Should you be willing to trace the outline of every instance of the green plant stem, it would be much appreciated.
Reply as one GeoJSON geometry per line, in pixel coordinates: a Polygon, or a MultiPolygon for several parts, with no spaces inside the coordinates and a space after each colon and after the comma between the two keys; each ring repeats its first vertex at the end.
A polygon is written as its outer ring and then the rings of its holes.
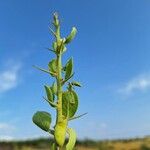
{"type": "Polygon", "coordinates": [[[62,81],[61,72],[62,65],[61,58],[61,53],[57,55],[57,94],[58,102],[57,100],[58,105],[57,110],[57,122],[60,122],[62,118],[62,90],[61,79],[62,81]]]}
{"type": "Polygon", "coordinates": [[[55,31],[56,35],[56,41],[58,48],[57,46],[57,52],[58,50],[57,57],[57,78],[56,76],[57,84],[57,105],[58,103],[57,110],[57,119],[56,124],[61,121],[62,117],[62,86],[61,82],[62,78],[61,71],[62,65],[61,58],[62,56],[61,51],[58,47],[59,47],[61,42],[60,39],[61,39],[60,36],[60,26],[57,16],[55,16],[56,18],[55,17],[56,21],[55,19],[56,22],[54,23],[58,25],[54,26],[56,27],[56,33],[55,31]],[[58,24],[57,23],[58,21],[58,24]]]}

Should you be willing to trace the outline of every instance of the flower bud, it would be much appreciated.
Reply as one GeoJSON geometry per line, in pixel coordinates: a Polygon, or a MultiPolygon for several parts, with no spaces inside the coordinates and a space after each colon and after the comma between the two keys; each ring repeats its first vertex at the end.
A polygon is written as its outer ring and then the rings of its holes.
{"type": "Polygon", "coordinates": [[[56,28],[57,27],[59,26],[58,14],[56,13],[54,13],[54,22],[53,22],[56,28]]]}

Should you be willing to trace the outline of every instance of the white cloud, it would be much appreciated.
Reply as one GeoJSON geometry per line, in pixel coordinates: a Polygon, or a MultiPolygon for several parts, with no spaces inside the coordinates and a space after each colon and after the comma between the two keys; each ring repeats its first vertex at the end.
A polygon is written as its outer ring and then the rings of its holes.
{"type": "Polygon", "coordinates": [[[5,130],[9,129],[9,125],[5,123],[0,123],[0,130],[5,130]]]}
{"type": "Polygon", "coordinates": [[[11,141],[15,138],[14,137],[7,135],[0,135],[0,141],[11,141]]]}
{"type": "Polygon", "coordinates": [[[122,87],[118,90],[119,93],[129,95],[133,93],[133,92],[140,91],[145,91],[149,89],[150,89],[150,73],[146,74],[145,74],[137,76],[136,77],[129,81],[122,87]]]}
{"type": "Polygon", "coordinates": [[[16,64],[15,66],[14,64],[12,68],[12,66],[7,68],[7,69],[1,72],[0,73],[0,93],[2,93],[14,88],[18,85],[18,74],[21,67],[21,66],[20,64],[16,64]]]}
{"type": "Polygon", "coordinates": [[[78,128],[74,128],[77,130],[78,136],[80,139],[90,138],[91,139],[103,139],[107,137],[109,132],[109,128],[108,124],[104,122],[100,122],[97,120],[98,121],[92,120],[90,122],[86,122],[86,125],[81,126],[81,128],[77,127],[78,128]]]}
{"type": "Polygon", "coordinates": [[[3,141],[1,140],[7,141],[5,140],[10,140],[14,139],[12,136],[12,134],[15,133],[13,132],[17,130],[16,129],[12,124],[4,123],[0,122],[0,140],[3,141]]]}
{"type": "Polygon", "coordinates": [[[15,128],[11,125],[7,123],[0,123],[0,132],[2,132],[9,131],[9,132],[14,130],[15,128]]]}

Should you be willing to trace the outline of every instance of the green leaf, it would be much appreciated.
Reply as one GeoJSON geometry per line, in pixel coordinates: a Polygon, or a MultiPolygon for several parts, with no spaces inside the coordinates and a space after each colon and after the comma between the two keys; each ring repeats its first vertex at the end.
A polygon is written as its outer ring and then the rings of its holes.
{"type": "Polygon", "coordinates": [[[49,65],[49,70],[52,76],[57,73],[57,63],[56,59],[53,59],[49,62],[48,67],[49,65]]]}
{"type": "Polygon", "coordinates": [[[66,146],[66,150],[73,150],[74,147],[76,142],[76,131],[75,133],[74,129],[70,128],[69,127],[67,131],[69,135],[69,140],[66,146]]]}
{"type": "Polygon", "coordinates": [[[43,99],[47,101],[52,107],[57,107],[57,104],[48,100],[47,98],[43,97],[43,99]]]}
{"type": "Polygon", "coordinates": [[[64,38],[62,39],[60,39],[60,44],[58,48],[56,49],[59,49],[63,54],[67,49],[65,45],[65,40],[67,39],[64,38]]]}
{"type": "Polygon", "coordinates": [[[62,86],[64,84],[74,76],[74,72],[70,77],[64,80],[63,79],[62,86]]]}
{"type": "Polygon", "coordinates": [[[62,50],[63,53],[66,52],[67,49],[65,45],[64,47],[63,45],[62,50]]]}
{"type": "Polygon", "coordinates": [[[73,70],[73,59],[72,58],[70,59],[69,60],[66,65],[65,68],[66,73],[65,75],[65,79],[66,81],[69,77],[70,79],[71,74],[72,76],[73,70]]]}
{"type": "Polygon", "coordinates": [[[77,29],[74,27],[73,27],[71,32],[69,36],[66,38],[65,43],[66,44],[70,43],[74,38],[77,32],[77,29]]]}
{"type": "Polygon", "coordinates": [[[50,87],[45,85],[44,88],[45,86],[45,90],[47,95],[47,99],[52,102],[54,101],[54,97],[52,91],[50,87]]]}
{"type": "Polygon", "coordinates": [[[52,45],[53,49],[54,50],[56,51],[57,49],[57,43],[55,42],[54,41],[52,45]]]}
{"type": "Polygon", "coordinates": [[[53,93],[53,94],[57,95],[57,83],[55,82],[54,81],[51,88],[53,93]]]}
{"type": "Polygon", "coordinates": [[[78,82],[74,81],[70,83],[74,86],[82,87],[80,86],[82,85],[78,82]]]}
{"type": "Polygon", "coordinates": [[[42,111],[37,111],[33,116],[32,121],[33,119],[33,121],[38,127],[47,132],[48,130],[49,132],[51,121],[51,116],[48,112],[42,111]]]}
{"type": "Polygon", "coordinates": [[[67,91],[63,93],[62,96],[62,104],[63,102],[62,107],[62,112],[64,116],[68,118],[72,118],[75,114],[77,110],[78,106],[78,98],[77,94],[73,91],[67,91]]]}

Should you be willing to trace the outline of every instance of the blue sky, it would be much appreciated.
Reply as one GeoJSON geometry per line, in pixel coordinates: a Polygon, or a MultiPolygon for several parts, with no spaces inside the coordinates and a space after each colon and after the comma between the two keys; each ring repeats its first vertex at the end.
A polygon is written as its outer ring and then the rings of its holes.
{"type": "Polygon", "coordinates": [[[78,114],[88,112],[88,115],[77,121],[73,121],[69,124],[77,130],[79,138],[105,139],[134,137],[148,135],[150,134],[150,93],[150,41],[150,1],[146,0],[128,0],[124,1],[116,0],[93,0],[86,1],[77,0],[73,1],[67,0],[44,0],[27,0],[25,1],[13,0],[0,1],[0,69],[0,139],[21,139],[32,138],[41,136],[45,136],[45,133],[39,129],[33,124],[31,119],[34,112],[38,110],[46,110],[54,115],[53,111],[42,99],[44,92],[43,84],[51,84],[53,80],[46,75],[34,69],[31,65],[37,65],[46,68],[49,61],[54,55],[45,50],[45,47],[50,47],[53,40],[49,33],[48,28],[52,19],[52,15],[55,11],[59,12],[62,25],[62,35],[65,36],[70,32],[72,26],[76,26],[79,31],[74,41],[68,46],[68,50],[64,57],[64,61],[73,56],[75,64],[75,79],[79,81],[84,85],[81,89],[77,89],[80,97],[80,104],[78,114]]]}

